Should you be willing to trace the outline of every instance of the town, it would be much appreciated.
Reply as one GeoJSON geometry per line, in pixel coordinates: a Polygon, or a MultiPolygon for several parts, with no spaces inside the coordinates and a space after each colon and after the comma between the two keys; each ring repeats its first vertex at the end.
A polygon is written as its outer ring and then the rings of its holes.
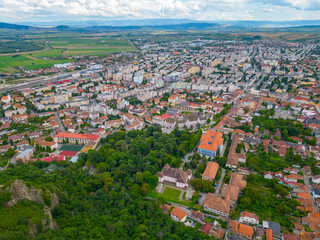
{"type": "MultiPolygon", "coordinates": [[[[45,170],[47,174],[61,170],[65,161],[75,164],[82,162],[85,156],[104,147],[104,143],[113,144],[117,149],[125,148],[131,143],[123,141],[123,146],[107,140],[123,132],[135,134],[153,128],[161,129],[162,134],[189,133],[193,138],[183,140],[184,145],[176,150],[178,157],[172,160],[168,154],[166,162],[156,162],[162,170],[150,172],[157,178],[156,187],[147,191],[146,199],[160,202],[160,209],[172,219],[207,235],[220,239],[264,239],[303,240],[320,238],[320,90],[319,86],[320,62],[320,45],[318,40],[294,41],[259,39],[252,41],[203,40],[200,35],[197,40],[159,42],[136,38],[133,43],[139,51],[111,55],[106,58],[93,58],[79,62],[68,62],[39,70],[25,71],[20,77],[39,77],[39,73],[52,73],[44,81],[37,79],[34,85],[32,78],[10,87],[3,84],[1,89],[0,132],[0,165],[2,173],[15,166],[43,162],[47,163],[45,170]]],[[[150,149],[137,154],[149,156],[150,149]]],[[[93,172],[98,171],[89,165],[87,160],[86,166],[93,172]]],[[[156,149],[153,141],[149,148],[156,149]]],[[[147,138],[145,142],[146,147],[151,140],[147,138]]]]}

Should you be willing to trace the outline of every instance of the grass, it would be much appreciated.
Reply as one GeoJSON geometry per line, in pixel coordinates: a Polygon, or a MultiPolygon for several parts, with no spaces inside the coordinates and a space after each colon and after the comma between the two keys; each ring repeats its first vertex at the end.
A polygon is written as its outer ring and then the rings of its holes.
{"type": "Polygon", "coordinates": [[[185,200],[180,201],[179,198],[181,191],[179,190],[168,187],[167,186],[163,193],[159,193],[154,191],[149,191],[147,197],[151,198],[156,199],[162,198],[164,201],[169,202],[170,202],[186,206],[187,207],[199,210],[203,209],[201,208],[203,207],[197,204],[194,204],[190,201],[183,201],[185,200]]]}
{"type": "Polygon", "coordinates": [[[164,198],[173,199],[177,201],[181,200],[179,198],[179,197],[181,193],[181,191],[179,190],[168,187],[167,186],[162,194],[164,198]]]}
{"type": "Polygon", "coordinates": [[[20,71],[19,67],[22,67],[28,70],[34,70],[36,69],[50,67],[57,63],[62,63],[74,61],[71,56],[86,55],[91,56],[104,57],[109,55],[126,51],[135,51],[135,49],[124,39],[117,33],[96,33],[96,34],[61,32],[47,32],[45,33],[31,34],[29,39],[36,42],[41,42],[48,41],[46,49],[42,51],[28,52],[20,52],[16,54],[6,55],[0,55],[0,72],[9,73],[14,73],[20,71]],[[65,56],[69,56],[71,59],[60,59],[65,56]]]}
{"type": "Polygon", "coordinates": [[[51,59],[41,59],[46,56],[48,57],[52,57],[55,55],[61,55],[62,50],[60,49],[52,49],[47,52],[42,52],[31,54],[8,56],[0,56],[0,72],[7,72],[11,73],[16,72],[18,71],[18,67],[23,67],[28,70],[32,70],[42,68],[48,67],[52,66],[57,63],[61,63],[73,61],[72,59],[63,59],[59,60],[51,59]]]}

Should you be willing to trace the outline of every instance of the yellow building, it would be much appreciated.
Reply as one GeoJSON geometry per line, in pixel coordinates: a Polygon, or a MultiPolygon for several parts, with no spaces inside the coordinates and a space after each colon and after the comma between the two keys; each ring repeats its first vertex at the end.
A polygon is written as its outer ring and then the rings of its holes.
{"type": "Polygon", "coordinates": [[[195,74],[199,72],[200,72],[200,68],[197,66],[193,66],[195,67],[191,67],[189,70],[190,75],[191,74],[195,74]]]}

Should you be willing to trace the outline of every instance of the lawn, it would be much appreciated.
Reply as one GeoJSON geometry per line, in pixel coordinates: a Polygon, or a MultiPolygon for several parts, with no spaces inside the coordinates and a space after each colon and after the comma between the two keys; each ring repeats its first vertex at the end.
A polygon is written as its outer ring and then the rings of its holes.
{"type": "Polygon", "coordinates": [[[183,205],[194,209],[201,210],[202,208],[200,205],[196,204],[194,204],[190,201],[183,201],[185,200],[180,201],[179,198],[181,191],[179,190],[168,187],[167,186],[163,193],[159,193],[154,191],[150,191],[147,196],[147,197],[151,198],[156,199],[162,198],[165,202],[170,202],[183,205]]]}
{"type": "Polygon", "coordinates": [[[163,193],[162,192],[163,197],[169,199],[173,199],[177,201],[181,200],[179,198],[179,197],[181,193],[181,191],[179,190],[168,187],[166,187],[163,193]]]}

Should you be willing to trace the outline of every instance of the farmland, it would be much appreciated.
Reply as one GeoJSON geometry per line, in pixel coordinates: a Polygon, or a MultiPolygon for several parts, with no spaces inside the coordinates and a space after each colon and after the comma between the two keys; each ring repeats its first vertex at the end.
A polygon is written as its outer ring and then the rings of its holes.
{"type": "Polygon", "coordinates": [[[77,56],[95,56],[102,57],[125,51],[135,51],[135,49],[124,39],[116,33],[97,33],[87,34],[75,32],[72,33],[68,32],[36,32],[23,36],[29,41],[46,46],[42,49],[38,49],[34,51],[0,54],[0,73],[12,73],[19,72],[22,67],[27,70],[31,70],[48,67],[52,66],[57,63],[73,62],[77,56]]]}

